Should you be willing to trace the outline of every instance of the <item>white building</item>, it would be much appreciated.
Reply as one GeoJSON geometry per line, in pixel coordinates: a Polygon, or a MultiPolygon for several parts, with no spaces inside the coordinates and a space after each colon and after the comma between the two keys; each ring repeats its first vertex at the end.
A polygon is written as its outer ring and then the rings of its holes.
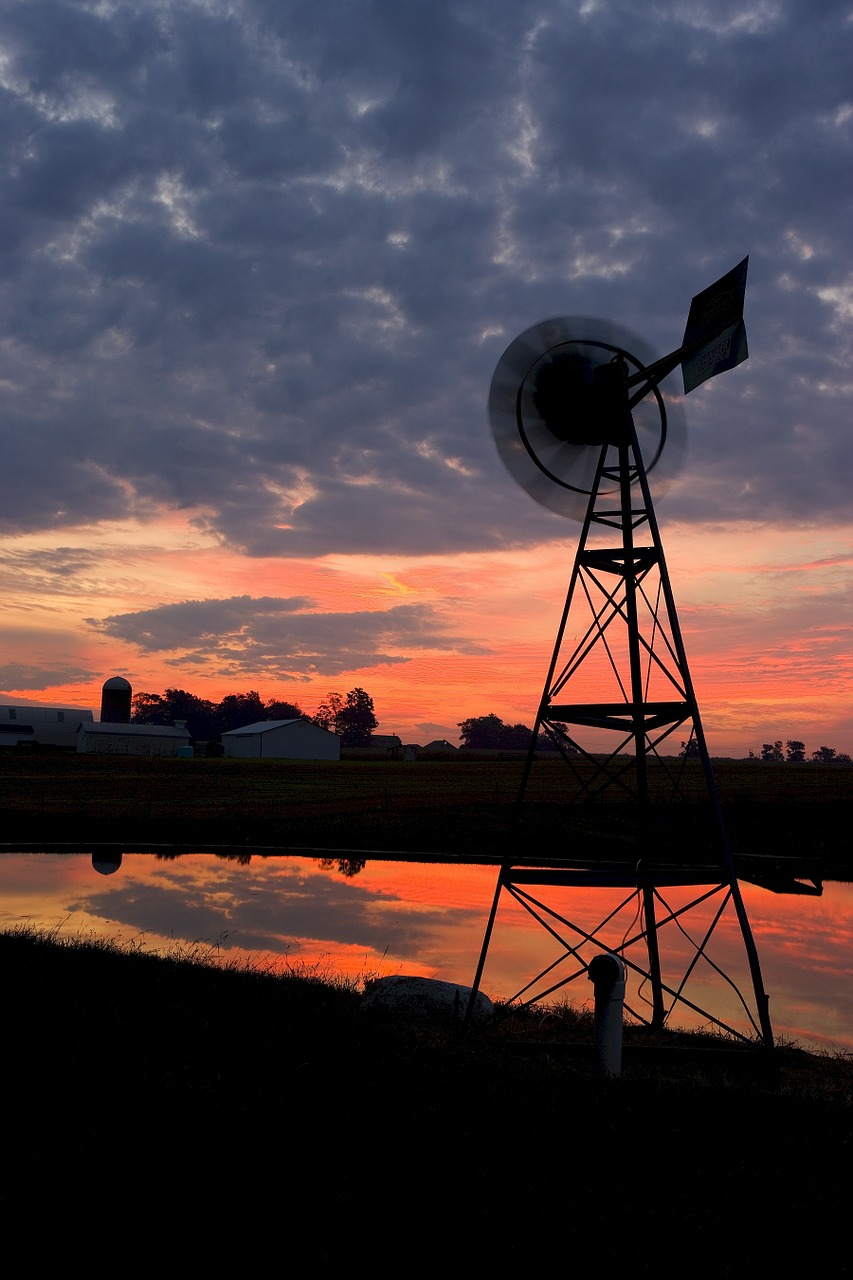
{"type": "Polygon", "coordinates": [[[221,739],[225,757],[236,758],[279,758],[323,760],[340,760],[340,738],[332,732],[303,719],[296,718],[288,720],[274,720],[257,722],[222,734],[221,739]]]}
{"type": "Polygon", "coordinates": [[[184,722],[179,721],[173,726],[109,723],[97,722],[80,724],[77,734],[77,751],[84,753],[149,756],[174,756],[192,752],[191,739],[184,722]]]}
{"type": "Polygon", "coordinates": [[[92,723],[94,718],[91,710],[71,707],[51,707],[40,704],[17,703],[0,705],[0,746],[14,746],[20,743],[37,743],[42,745],[74,747],[78,728],[81,723],[92,723]]]}

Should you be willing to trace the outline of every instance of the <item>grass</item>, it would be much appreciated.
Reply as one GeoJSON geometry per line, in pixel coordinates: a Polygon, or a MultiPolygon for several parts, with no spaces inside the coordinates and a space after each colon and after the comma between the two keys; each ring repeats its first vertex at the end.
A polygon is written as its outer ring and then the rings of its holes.
{"type": "Polygon", "coordinates": [[[590,1023],[566,1006],[510,1018],[470,1037],[444,1027],[364,1015],[358,985],[294,971],[282,977],[241,965],[210,964],[210,954],[192,950],[165,956],[20,930],[0,935],[5,1044],[2,1057],[8,1133],[2,1200],[8,1247],[98,1271],[124,1266],[163,1273],[208,1270],[276,1274],[294,1265],[321,1274],[344,1267],[384,1275],[404,1270],[536,1269],[595,1259],[594,1270],[607,1275],[698,1275],[737,1276],[778,1268],[784,1276],[801,1249],[818,1275],[843,1275],[853,1108],[853,1065],[848,1058],[816,1056],[785,1046],[773,1077],[671,1054],[632,1061],[617,1080],[596,1076],[589,1055],[566,1050],[589,1039],[590,1023]]]}

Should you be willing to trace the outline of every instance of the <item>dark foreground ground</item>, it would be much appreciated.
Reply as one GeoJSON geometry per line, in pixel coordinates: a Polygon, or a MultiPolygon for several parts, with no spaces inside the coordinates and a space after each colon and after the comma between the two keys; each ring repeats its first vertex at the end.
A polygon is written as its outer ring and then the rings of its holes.
{"type": "Polygon", "coordinates": [[[58,942],[29,935],[1,934],[0,945],[4,1022],[2,1062],[6,1141],[1,1206],[7,1255],[40,1272],[49,1264],[93,1275],[412,1274],[569,1274],[645,1276],[849,1275],[849,1224],[853,1063],[781,1049],[773,1074],[745,1068],[744,1057],[695,1061],[683,1042],[659,1058],[626,1055],[622,1077],[602,1080],[593,1070],[590,1027],[551,1016],[462,1037],[451,1029],[381,1020],[362,1012],[358,992],[344,987],[58,942]]]}

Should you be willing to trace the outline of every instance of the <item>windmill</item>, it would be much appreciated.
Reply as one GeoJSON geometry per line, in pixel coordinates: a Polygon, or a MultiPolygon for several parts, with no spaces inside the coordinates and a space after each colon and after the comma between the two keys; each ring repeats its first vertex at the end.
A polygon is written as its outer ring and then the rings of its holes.
{"type": "Polygon", "coordinates": [[[688,665],[650,489],[660,493],[677,468],[685,436],[680,401],[664,394],[661,384],[680,364],[685,395],[709,378],[742,362],[748,355],[743,311],[748,258],[692,300],[681,346],[658,360],[640,338],[618,325],[578,315],[535,324],[512,342],[497,365],[490,390],[489,412],[497,450],[510,473],[539,504],[582,523],[564,607],[520,785],[518,852],[503,859],[472,990],[477,995],[500,913],[508,896],[541,926],[556,958],[537,956],[541,969],[508,1002],[520,1007],[552,996],[589,974],[590,957],[604,949],[622,960],[630,980],[625,1009],[636,1021],[660,1030],[678,1011],[737,1040],[771,1049],[773,1038],[758,956],[733,862],[688,665]],[[533,850],[525,840],[523,814],[538,799],[532,772],[543,733],[565,762],[569,803],[553,807],[551,834],[533,850]],[[581,923],[562,903],[590,899],[589,890],[608,890],[608,901],[600,923],[581,923]],[[730,954],[733,933],[750,992],[745,994],[713,954],[713,941],[722,937],[730,954]],[[696,829],[688,849],[672,829],[672,804],[686,803],[689,782],[696,829]],[[680,758],[672,756],[673,733],[686,734],[680,758]],[[714,1006],[717,984],[726,992],[725,1009],[714,1006]]]}

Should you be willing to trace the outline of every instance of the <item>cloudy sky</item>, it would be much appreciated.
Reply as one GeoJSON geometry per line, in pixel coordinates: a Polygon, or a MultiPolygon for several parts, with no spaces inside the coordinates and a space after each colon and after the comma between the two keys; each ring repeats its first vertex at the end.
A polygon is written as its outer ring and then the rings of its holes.
{"type": "Polygon", "coordinates": [[[580,526],[535,504],[502,467],[485,410],[494,367],[517,334],[551,316],[594,315],[627,327],[661,355],[679,345],[691,297],[749,255],[746,313],[751,358],[685,397],[688,452],[657,512],[711,750],[742,755],[779,736],[853,751],[850,637],[853,279],[851,184],[853,5],[825,0],[662,0],[642,6],[623,0],[320,0],[7,0],[1,9],[0,394],[5,463],[0,546],[3,600],[0,684],[6,699],[99,707],[102,681],[119,672],[140,692],[178,686],[212,699],[250,689],[299,702],[309,714],[331,689],[367,688],[384,730],[414,741],[457,736],[460,719],[487,713],[533,723],[580,526]]]}

